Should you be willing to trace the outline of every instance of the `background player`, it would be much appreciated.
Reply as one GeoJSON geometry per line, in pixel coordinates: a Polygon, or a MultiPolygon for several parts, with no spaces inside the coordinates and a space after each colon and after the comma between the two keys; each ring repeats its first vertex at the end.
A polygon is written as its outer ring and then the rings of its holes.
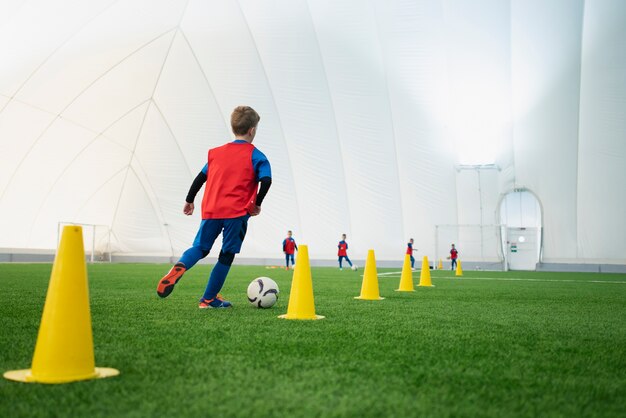
{"type": "Polygon", "coordinates": [[[410,255],[411,267],[413,269],[414,269],[414,265],[415,259],[413,255],[413,252],[418,250],[414,249],[413,248],[414,238],[410,238],[409,242],[407,243],[407,247],[406,254],[410,255]]]}
{"type": "Polygon", "coordinates": [[[345,242],[346,236],[346,234],[342,234],[342,239],[338,244],[338,255],[339,269],[342,270],[342,261],[344,257],[351,267],[353,266],[347,254],[348,245],[346,241],[345,242]]]}
{"type": "Polygon", "coordinates": [[[455,269],[457,264],[458,252],[455,247],[455,244],[451,244],[450,256],[447,258],[451,260],[451,270],[453,270],[455,269]]]}
{"type": "Polygon", "coordinates": [[[283,241],[283,251],[285,255],[286,263],[286,270],[289,270],[289,261],[291,260],[292,267],[295,265],[294,256],[295,252],[298,248],[296,243],[292,236],[292,230],[287,231],[287,237],[283,241]]]}
{"type": "Polygon", "coordinates": [[[204,293],[199,302],[199,309],[232,307],[231,303],[223,299],[219,293],[224,283],[235,256],[240,251],[247,229],[248,217],[258,215],[261,211],[261,204],[271,185],[271,166],[265,155],[252,145],[260,118],[255,110],[247,106],[239,106],[231,113],[231,125],[235,140],[222,146],[209,150],[207,163],[194,180],[187,196],[183,211],[187,215],[193,215],[195,196],[206,181],[206,186],[202,203],[202,220],[192,247],[185,251],[180,259],[158,283],[157,294],[163,298],[168,296],[186,271],[190,269],[201,259],[207,256],[219,234],[223,232],[222,246],[217,262],[213,268],[204,293]]]}

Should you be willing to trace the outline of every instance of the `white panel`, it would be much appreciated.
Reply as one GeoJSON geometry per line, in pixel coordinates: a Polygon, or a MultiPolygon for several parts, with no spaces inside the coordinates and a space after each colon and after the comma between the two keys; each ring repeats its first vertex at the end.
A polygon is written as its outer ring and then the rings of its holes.
{"type": "Polygon", "coordinates": [[[494,164],[502,149],[502,145],[511,134],[511,112],[510,108],[511,92],[510,64],[511,50],[510,6],[508,1],[494,0],[482,0],[469,2],[465,0],[444,0],[448,83],[448,134],[452,140],[456,142],[456,153],[461,164],[494,164]]]}
{"type": "Polygon", "coordinates": [[[32,0],[34,1],[6,1],[9,10],[0,9],[0,70],[0,93],[14,95],[33,73],[57,48],[61,46],[80,30],[83,26],[115,2],[114,0],[90,1],[75,0],[62,1],[32,0]]]}
{"type": "Polygon", "coordinates": [[[16,97],[55,113],[59,113],[68,106],[88,87],[98,79],[123,61],[134,52],[175,27],[180,18],[184,4],[173,0],[140,0],[132,2],[117,2],[106,10],[63,45],[29,80],[16,97]]]}
{"type": "Polygon", "coordinates": [[[221,145],[231,139],[230,125],[226,123],[230,114],[223,114],[216,102],[212,91],[183,34],[178,32],[174,41],[154,95],[156,105],[167,123],[166,129],[170,129],[184,156],[193,177],[188,179],[189,184],[207,161],[207,149],[221,145]]]}
{"type": "MultiPolygon", "coordinates": [[[[58,118],[33,147],[15,173],[11,183],[7,187],[0,203],[0,230],[8,234],[2,233],[2,239],[11,242],[7,246],[15,247],[38,248],[49,244],[49,239],[44,242],[30,239],[30,234],[26,233],[34,221],[41,206],[44,202],[46,194],[53,186],[57,178],[63,173],[73,160],[94,138],[94,134],[82,128],[58,118]]],[[[56,226],[46,225],[46,231],[56,237],[56,226]]]]}
{"type": "Polygon", "coordinates": [[[516,185],[529,188],[537,195],[544,209],[544,262],[555,258],[576,259],[576,199],[578,115],[580,72],[580,58],[583,0],[552,0],[548,8],[544,0],[513,0],[512,5],[512,58],[513,100],[516,185]]]}
{"type": "Polygon", "coordinates": [[[404,231],[404,238],[415,237],[415,246],[424,255],[434,255],[435,240],[434,225],[457,223],[456,184],[454,166],[457,157],[454,152],[454,146],[447,141],[445,127],[447,117],[446,100],[446,63],[443,6],[441,1],[424,0],[416,1],[391,1],[378,0],[376,4],[377,25],[381,42],[384,63],[386,71],[398,163],[404,231]]]}
{"type": "Polygon", "coordinates": [[[585,2],[585,11],[580,108],[580,137],[578,159],[578,257],[584,259],[605,259],[626,264],[625,246],[626,242],[626,187],[623,180],[626,172],[626,4],[619,0],[599,0],[585,2]]]}
{"type": "Polygon", "coordinates": [[[462,170],[457,173],[456,182],[456,193],[457,191],[456,201],[458,205],[458,218],[451,224],[466,224],[477,225],[481,223],[482,213],[481,215],[480,200],[479,175],[477,170],[462,170]]]}
{"type": "Polygon", "coordinates": [[[104,130],[127,112],[152,96],[159,75],[175,32],[170,32],[147,45],[113,68],[85,90],[72,103],[63,113],[63,117],[79,122],[83,125],[99,133],[104,130]]]}
{"type": "Polygon", "coordinates": [[[130,151],[134,150],[139,133],[147,112],[147,108],[151,103],[147,101],[131,110],[107,129],[103,134],[105,137],[130,151]]]}
{"type": "MultiPolygon", "coordinates": [[[[151,199],[161,223],[171,232],[167,234],[176,234],[177,238],[175,249],[184,250],[191,246],[197,225],[195,220],[184,215],[182,210],[187,192],[193,178],[201,168],[193,167],[193,171],[187,164],[179,146],[155,105],[151,105],[148,111],[143,128],[136,147],[134,169],[140,180],[147,196],[151,199]]],[[[116,230],[120,226],[116,223],[116,230]]]]}
{"type": "Polygon", "coordinates": [[[405,242],[404,232],[397,157],[387,83],[380,42],[376,29],[376,16],[373,4],[359,2],[359,7],[344,2],[316,1],[309,4],[322,55],[333,104],[346,175],[351,221],[349,236],[353,256],[364,257],[369,248],[376,249],[378,258],[401,258],[401,250],[405,242]]]}
{"type": "MultiPolygon", "coordinates": [[[[306,243],[308,237],[301,235],[300,209],[298,202],[300,185],[295,184],[289,153],[289,145],[284,134],[281,119],[275,105],[274,97],[267,80],[264,67],[242,11],[237,1],[233,0],[191,1],[182,24],[182,29],[199,61],[212,89],[219,107],[223,112],[228,127],[232,109],[239,105],[251,105],[262,117],[254,143],[268,158],[272,166],[273,184],[264,202],[261,215],[251,220],[241,256],[262,257],[282,257],[281,245],[286,229],[292,229],[297,236],[301,237],[299,243],[306,243]]],[[[323,246],[309,243],[311,252],[317,251],[323,246]]]]}
{"type": "MultiPolygon", "coordinates": [[[[121,194],[118,199],[119,202],[113,224],[113,237],[120,252],[146,254],[156,256],[171,255],[171,249],[164,225],[158,213],[159,208],[155,206],[154,199],[149,196],[143,181],[139,180],[137,170],[131,168],[126,175],[121,194]]],[[[131,167],[135,166],[136,161],[132,160],[131,167]]]]}
{"type": "MultiPolygon", "coordinates": [[[[99,189],[114,176],[127,166],[130,159],[130,153],[122,147],[101,137],[90,143],[85,148],[63,167],[63,171],[56,175],[49,174],[53,183],[46,188],[44,192],[38,194],[39,199],[29,199],[32,203],[28,203],[36,210],[30,220],[29,239],[31,243],[37,243],[45,248],[55,247],[55,235],[58,222],[79,222],[77,214],[93,195],[93,191],[99,189]]],[[[101,223],[102,219],[88,219],[82,218],[81,222],[96,223],[101,223]]],[[[113,200],[104,207],[112,207],[113,200]]]]}
{"type": "Polygon", "coordinates": [[[0,155],[2,159],[0,166],[0,202],[4,201],[4,193],[8,184],[11,181],[15,171],[28,155],[29,150],[36,142],[39,137],[52,122],[56,116],[38,110],[15,101],[11,101],[0,114],[0,155]]]}

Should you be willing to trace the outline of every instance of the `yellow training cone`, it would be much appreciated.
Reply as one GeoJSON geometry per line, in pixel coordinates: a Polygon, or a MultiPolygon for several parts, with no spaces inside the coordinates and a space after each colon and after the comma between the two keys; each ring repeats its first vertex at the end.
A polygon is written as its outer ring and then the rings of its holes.
{"type": "Polygon", "coordinates": [[[410,255],[406,253],[403,266],[400,283],[399,288],[395,291],[404,291],[411,292],[415,291],[413,283],[413,279],[411,266],[410,259],[410,255]]]}
{"type": "Polygon", "coordinates": [[[65,226],[53,266],[32,363],[32,369],[9,371],[3,375],[6,379],[24,382],[55,383],[63,383],[118,375],[119,371],[109,368],[96,368],[95,366],[85,257],[83,243],[82,228],[78,226],[65,226]]]}
{"type": "Polygon", "coordinates": [[[461,265],[461,261],[459,260],[457,260],[457,263],[455,276],[463,276],[463,273],[461,265]]]}
{"type": "Polygon", "coordinates": [[[375,257],[373,249],[369,249],[366,261],[360,296],[354,298],[356,299],[369,300],[383,300],[384,298],[380,297],[375,257]]]}
{"type": "Polygon", "coordinates": [[[421,270],[420,275],[420,281],[418,286],[429,287],[433,287],[431,280],[431,277],[429,264],[427,256],[424,256],[423,258],[421,270]]]}
{"type": "Polygon", "coordinates": [[[439,260],[438,269],[441,270],[443,269],[443,266],[442,259],[439,260]]]}
{"type": "Polygon", "coordinates": [[[298,252],[292,282],[287,314],[278,316],[283,319],[304,320],[312,320],[323,319],[325,316],[316,315],[315,311],[311,272],[307,245],[299,245],[298,252]]]}

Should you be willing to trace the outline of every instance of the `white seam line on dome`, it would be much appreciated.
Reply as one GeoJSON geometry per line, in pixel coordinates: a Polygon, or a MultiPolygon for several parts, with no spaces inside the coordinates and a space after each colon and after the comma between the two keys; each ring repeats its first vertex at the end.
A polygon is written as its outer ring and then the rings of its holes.
{"type": "Polygon", "coordinates": [[[37,221],[50,195],[57,184],[65,174],[86,150],[94,144],[98,139],[103,138],[114,143],[122,148],[126,149],[126,148],[107,138],[103,134],[118,122],[129,114],[149,101],[148,99],[133,107],[109,125],[99,133],[94,133],[97,135],[90,141],[74,156],[70,162],[68,162],[49,188],[43,199],[41,204],[37,211],[28,234],[29,239],[30,238],[37,221]]]}
{"type": "Polygon", "coordinates": [[[151,40],[135,50],[126,56],[95,79],[76,96],[70,101],[44,129],[42,132],[31,145],[15,168],[10,178],[0,196],[0,202],[2,201],[6,192],[9,188],[21,166],[39,142],[56,121],[61,118],[64,111],[68,108],[85,92],[98,81],[123,62],[148,45],[176,29],[174,28],[160,34],[151,40]]]}
{"type": "Polygon", "coordinates": [[[285,146],[288,157],[288,162],[292,177],[292,182],[294,193],[294,197],[298,221],[298,225],[300,226],[300,230],[304,231],[304,229],[301,218],[301,214],[298,196],[298,190],[295,179],[294,170],[288,143],[284,130],[283,125],[278,107],[267,73],[266,68],[261,57],[261,55],[249,24],[239,0],[235,0],[238,6],[242,18],[244,22],[261,67],[272,103],[276,112],[277,121],[285,146]]]}
{"type": "Polygon", "coordinates": [[[348,184],[348,178],[344,161],[344,157],[346,154],[346,150],[342,143],[339,130],[333,95],[330,88],[330,84],[327,69],[318,35],[317,29],[312,14],[308,0],[305,1],[310,20],[322,67],[324,74],[324,78],[328,94],[337,140],[339,150],[341,169],[343,176],[344,193],[347,209],[348,233],[352,234],[352,217],[350,201],[348,195],[350,191],[348,184]]]}
{"type": "Polygon", "coordinates": [[[192,173],[189,164],[186,159],[181,147],[176,136],[171,127],[164,114],[161,110],[156,101],[153,98],[152,102],[160,115],[162,120],[166,126],[171,135],[174,140],[176,146],[182,158],[185,163],[185,167],[187,168],[188,174],[191,179],[192,173]]]}
{"type": "Polygon", "coordinates": [[[31,73],[21,84],[15,92],[11,95],[10,99],[0,110],[0,115],[11,101],[40,69],[62,48],[79,33],[92,22],[102,15],[105,12],[114,5],[120,1],[118,0],[113,1],[107,6],[86,22],[81,26],[67,38],[44,59],[31,73]]]}
{"type": "Polygon", "coordinates": [[[210,91],[213,100],[221,115],[221,119],[224,124],[225,131],[230,133],[230,128],[225,121],[227,120],[226,115],[220,105],[215,94],[215,92],[201,64],[189,40],[184,32],[181,28],[179,31],[183,38],[187,44],[190,51],[210,91]]]}
{"type": "MultiPolygon", "coordinates": [[[[77,209],[74,215],[74,218],[79,218],[80,212],[84,209],[94,196],[98,195],[101,190],[116,177],[125,170],[127,170],[127,166],[125,165],[118,170],[107,179],[96,189],[93,192],[85,201],[82,206],[77,209]]],[[[112,232],[112,226],[109,224],[105,224],[112,232]]]]}
{"type": "MultiPolygon", "coordinates": [[[[148,105],[136,138],[134,146],[130,156],[129,162],[127,166],[127,171],[121,187],[113,218],[111,222],[111,229],[113,229],[117,216],[119,207],[121,200],[128,176],[129,171],[133,171],[140,185],[141,185],[150,201],[150,204],[154,206],[152,199],[148,193],[144,184],[137,175],[132,166],[132,162],[134,158],[141,167],[141,165],[136,157],[136,151],[150,107],[150,105],[148,105]]],[[[165,57],[160,69],[156,82],[150,97],[151,104],[157,105],[154,102],[154,94],[159,84],[160,78],[168,58],[175,39],[175,34],[174,34],[165,55],[165,57]]],[[[158,213],[155,209],[155,214],[159,222],[162,233],[164,230],[171,247],[171,239],[169,235],[169,231],[165,227],[165,220],[162,213],[158,213]]]]}

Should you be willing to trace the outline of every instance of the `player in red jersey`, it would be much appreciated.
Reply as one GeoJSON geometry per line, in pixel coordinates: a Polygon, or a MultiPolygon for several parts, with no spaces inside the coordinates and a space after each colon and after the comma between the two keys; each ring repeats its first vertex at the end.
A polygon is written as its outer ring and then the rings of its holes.
{"type": "Polygon", "coordinates": [[[231,125],[235,140],[222,146],[209,150],[207,163],[194,181],[187,196],[183,211],[187,215],[192,215],[194,211],[194,198],[206,181],[201,210],[202,221],[192,247],[185,251],[180,259],[168,273],[159,282],[156,293],[162,298],[167,297],[185,272],[191,268],[201,259],[207,256],[218,236],[223,233],[222,247],[217,262],[213,268],[204,294],[199,303],[199,309],[232,307],[230,302],[224,300],[219,293],[224,283],[235,256],[240,250],[247,231],[248,218],[261,213],[261,204],[271,185],[271,167],[265,155],[252,145],[260,118],[255,110],[247,106],[239,106],[231,113],[231,125]]]}
{"type": "Polygon", "coordinates": [[[342,239],[338,244],[338,255],[339,269],[342,270],[342,261],[344,257],[349,264],[351,268],[353,265],[349,258],[347,254],[348,245],[346,241],[345,242],[346,236],[346,234],[342,234],[342,239]]]}
{"type": "Polygon", "coordinates": [[[458,252],[456,248],[455,249],[455,244],[451,244],[450,256],[447,258],[451,260],[451,270],[454,270],[457,264],[458,252]]]}
{"type": "Polygon", "coordinates": [[[292,232],[290,229],[287,233],[287,237],[283,241],[283,251],[285,255],[286,261],[286,269],[289,270],[289,261],[291,260],[292,267],[295,265],[294,256],[295,252],[298,248],[296,243],[292,236],[292,232]]]}
{"type": "Polygon", "coordinates": [[[411,267],[413,269],[414,269],[414,265],[415,259],[413,255],[413,252],[418,250],[414,249],[413,248],[414,238],[410,238],[409,242],[407,243],[407,247],[406,254],[410,255],[411,267]]]}

